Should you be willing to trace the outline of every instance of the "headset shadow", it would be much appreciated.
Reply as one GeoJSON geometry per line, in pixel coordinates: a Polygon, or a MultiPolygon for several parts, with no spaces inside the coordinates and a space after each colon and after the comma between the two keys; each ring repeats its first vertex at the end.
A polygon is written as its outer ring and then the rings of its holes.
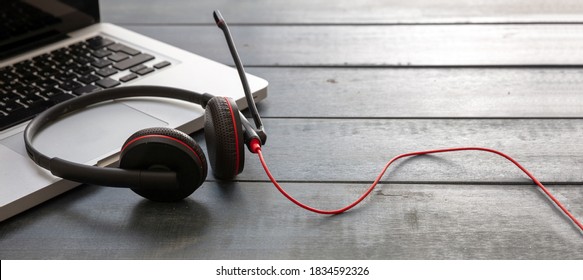
{"type": "MultiPolygon", "coordinates": [[[[140,198],[130,191],[118,190],[88,185],[83,185],[18,215],[18,219],[10,219],[4,222],[3,234],[7,237],[23,230],[22,226],[26,224],[30,231],[41,228],[45,234],[57,234],[63,236],[69,246],[73,246],[70,242],[77,242],[80,249],[84,247],[83,243],[92,244],[96,242],[106,247],[115,247],[129,250],[127,257],[135,256],[132,252],[143,252],[142,256],[147,257],[162,258],[173,256],[172,251],[181,248],[195,248],[205,235],[211,221],[211,217],[207,208],[202,204],[190,198],[175,202],[155,202],[140,198]]],[[[94,257],[109,257],[101,255],[103,251],[94,257]]],[[[122,249],[121,258],[125,254],[122,249]]],[[[117,250],[107,250],[113,253],[117,250]]]]}

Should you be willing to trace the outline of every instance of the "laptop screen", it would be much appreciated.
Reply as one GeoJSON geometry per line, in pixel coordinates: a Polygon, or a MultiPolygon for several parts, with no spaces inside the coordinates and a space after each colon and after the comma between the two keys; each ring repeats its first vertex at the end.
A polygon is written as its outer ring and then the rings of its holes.
{"type": "Polygon", "coordinates": [[[66,33],[91,25],[99,21],[99,11],[98,0],[0,0],[0,59],[47,44],[66,37],[66,33]]]}

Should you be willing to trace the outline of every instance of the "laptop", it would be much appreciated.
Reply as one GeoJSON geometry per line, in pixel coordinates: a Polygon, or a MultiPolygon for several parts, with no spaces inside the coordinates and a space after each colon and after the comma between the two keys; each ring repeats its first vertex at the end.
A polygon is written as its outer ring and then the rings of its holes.
{"type": "MultiPolygon", "coordinates": [[[[57,178],[34,164],[25,153],[22,133],[29,120],[48,107],[83,94],[99,94],[100,90],[115,87],[139,85],[155,85],[177,87],[198,92],[234,98],[242,109],[247,107],[239,77],[235,69],[112,24],[100,22],[99,5],[97,0],[0,0],[0,16],[2,20],[0,32],[0,222],[81,184],[57,178]]],[[[184,102],[158,98],[140,98],[114,101],[91,107],[54,123],[37,136],[33,144],[45,154],[83,163],[101,166],[114,165],[121,145],[132,133],[142,128],[162,126],[171,127],[190,133],[202,128],[204,111],[200,106],[184,102]]],[[[247,73],[252,95],[258,101],[266,98],[268,82],[247,73]]],[[[228,52],[225,41],[216,41],[217,46],[225,44],[225,52],[228,52]]],[[[213,18],[209,10],[209,24],[213,18]]]]}

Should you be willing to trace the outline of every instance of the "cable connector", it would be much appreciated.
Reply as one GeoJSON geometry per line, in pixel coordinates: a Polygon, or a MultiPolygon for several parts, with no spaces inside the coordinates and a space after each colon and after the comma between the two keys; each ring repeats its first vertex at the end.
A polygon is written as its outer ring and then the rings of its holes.
{"type": "Polygon", "coordinates": [[[252,153],[257,154],[261,149],[260,139],[254,138],[250,140],[249,145],[249,149],[252,153]]]}

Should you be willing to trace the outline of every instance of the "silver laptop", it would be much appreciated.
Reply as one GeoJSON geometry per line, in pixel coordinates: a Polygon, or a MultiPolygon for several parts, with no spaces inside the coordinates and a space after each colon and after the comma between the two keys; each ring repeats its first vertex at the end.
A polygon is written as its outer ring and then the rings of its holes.
{"type": "MultiPolygon", "coordinates": [[[[0,31],[0,222],[29,208],[73,188],[79,184],[54,177],[30,161],[24,149],[22,132],[28,121],[45,108],[71,98],[88,93],[96,94],[106,88],[134,85],[158,85],[175,87],[234,98],[242,109],[247,107],[240,81],[235,69],[114,25],[100,22],[98,1],[58,0],[0,0],[0,16],[4,19],[0,31]]],[[[203,108],[188,103],[157,98],[144,98],[118,101],[92,107],[51,125],[34,139],[34,145],[46,154],[74,161],[103,166],[114,163],[121,144],[135,131],[146,127],[169,126],[190,133],[202,128],[203,108]]],[[[251,91],[257,102],[267,96],[267,81],[248,74],[251,91]]],[[[208,22],[213,22],[210,10],[208,22]]],[[[216,45],[226,44],[217,40],[216,45]]]]}

